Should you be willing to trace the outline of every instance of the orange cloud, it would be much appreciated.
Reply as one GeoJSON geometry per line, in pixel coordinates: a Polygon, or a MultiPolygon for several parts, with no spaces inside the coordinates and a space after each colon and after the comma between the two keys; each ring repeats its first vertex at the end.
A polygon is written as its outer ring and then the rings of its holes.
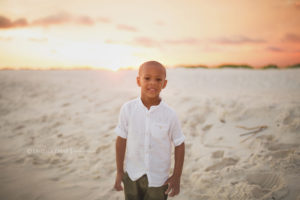
{"type": "Polygon", "coordinates": [[[28,23],[26,19],[22,18],[18,19],[14,21],[12,21],[9,19],[3,16],[0,16],[0,30],[2,27],[2,29],[6,28],[10,28],[23,27],[28,25],[28,23]]]}

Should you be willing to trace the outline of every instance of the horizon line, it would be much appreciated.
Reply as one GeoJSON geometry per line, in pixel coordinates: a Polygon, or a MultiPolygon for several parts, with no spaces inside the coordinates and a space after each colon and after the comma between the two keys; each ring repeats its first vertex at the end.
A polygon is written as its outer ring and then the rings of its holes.
{"type": "MultiPolygon", "coordinates": [[[[239,64],[227,63],[216,65],[193,64],[179,64],[171,66],[166,65],[164,66],[168,69],[185,68],[200,68],[211,69],[232,68],[238,68],[259,69],[268,69],[270,68],[277,69],[300,68],[300,61],[299,63],[288,65],[283,66],[279,66],[275,64],[272,64],[272,63],[260,66],[254,66],[246,64],[239,64]]],[[[66,66],[58,67],[60,66],[42,67],[23,67],[25,66],[17,67],[11,67],[7,66],[3,67],[0,66],[0,70],[53,70],[97,70],[112,71],[133,70],[137,70],[139,66],[135,66],[121,67],[117,69],[112,69],[104,67],[86,66],[66,66]]]]}

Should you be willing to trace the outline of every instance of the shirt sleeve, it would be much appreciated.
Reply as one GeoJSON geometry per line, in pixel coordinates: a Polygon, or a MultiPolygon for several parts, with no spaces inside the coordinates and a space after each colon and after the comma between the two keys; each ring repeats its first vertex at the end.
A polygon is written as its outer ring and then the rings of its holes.
{"type": "Polygon", "coordinates": [[[128,132],[128,124],[127,115],[128,115],[126,111],[127,111],[126,107],[127,106],[123,105],[120,110],[119,118],[117,128],[116,126],[115,131],[116,135],[121,137],[125,139],[127,138],[128,132]]]}
{"type": "Polygon", "coordinates": [[[182,132],[181,128],[180,123],[177,116],[175,114],[172,120],[170,129],[171,133],[171,138],[173,142],[174,146],[178,146],[184,142],[185,138],[184,134],[182,132]]]}

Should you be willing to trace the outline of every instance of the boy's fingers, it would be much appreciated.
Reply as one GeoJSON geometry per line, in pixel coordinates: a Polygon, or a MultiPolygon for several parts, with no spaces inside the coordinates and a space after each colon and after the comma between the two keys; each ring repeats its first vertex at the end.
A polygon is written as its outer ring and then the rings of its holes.
{"type": "Polygon", "coordinates": [[[120,185],[118,186],[113,187],[118,191],[124,190],[122,189],[124,188],[120,185]]]}
{"type": "Polygon", "coordinates": [[[172,192],[168,195],[171,197],[172,197],[178,194],[178,192],[179,194],[178,189],[173,188],[172,192]]]}
{"type": "Polygon", "coordinates": [[[171,184],[168,184],[168,187],[165,193],[165,194],[169,194],[169,192],[170,192],[172,188],[171,184]]]}
{"type": "Polygon", "coordinates": [[[123,188],[121,184],[115,183],[114,188],[115,190],[119,191],[123,190],[123,188]]]}

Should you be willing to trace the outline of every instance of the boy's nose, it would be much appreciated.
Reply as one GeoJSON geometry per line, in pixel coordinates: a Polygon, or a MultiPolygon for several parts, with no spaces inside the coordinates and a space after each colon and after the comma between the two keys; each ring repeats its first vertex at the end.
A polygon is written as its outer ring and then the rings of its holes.
{"type": "Polygon", "coordinates": [[[150,84],[154,85],[155,83],[156,85],[156,81],[154,80],[150,80],[150,84]]]}

